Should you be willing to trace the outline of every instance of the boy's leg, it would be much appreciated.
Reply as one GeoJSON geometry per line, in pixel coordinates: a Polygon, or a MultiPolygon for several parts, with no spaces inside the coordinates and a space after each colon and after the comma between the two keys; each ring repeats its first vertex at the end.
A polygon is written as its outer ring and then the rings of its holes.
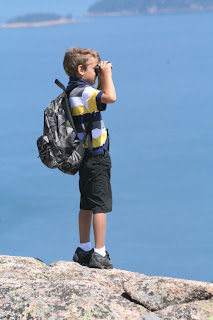
{"type": "Polygon", "coordinates": [[[88,265],[90,261],[93,251],[92,246],[90,242],[90,231],[91,225],[92,211],[90,210],[86,210],[80,209],[79,216],[79,227],[80,245],[76,250],[74,255],[73,258],[74,261],[79,263],[83,265],[88,265]]]}
{"type": "Polygon", "coordinates": [[[95,243],[94,253],[92,254],[89,266],[93,268],[107,269],[111,269],[113,268],[113,264],[111,263],[110,258],[108,253],[105,249],[105,244],[106,224],[106,213],[94,213],[93,216],[93,227],[94,231],[95,243]]]}
{"type": "Polygon", "coordinates": [[[80,209],[79,216],[79,229],[80,243],[85,243],[90,242],[90,231],[91,225],[92,211],[90,210],[86,210],[80,209]]]}
{"type": "Polygon", "coordinates": [[[106,224],[106,213],[95,213],[93,216],[93,224],[95,243],[95,248],[98,249],[103,248],[105,245],[106,224]]]}

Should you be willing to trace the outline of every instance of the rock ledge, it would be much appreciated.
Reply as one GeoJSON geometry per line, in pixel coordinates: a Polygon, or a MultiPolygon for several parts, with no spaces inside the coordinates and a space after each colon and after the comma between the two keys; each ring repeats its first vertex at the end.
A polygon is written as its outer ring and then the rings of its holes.
{"type": "Polygon", "coordinates": [[[209,283],[161,277],[151,277],[137,273],[115,269],[111,270],[100,270],[83,267],[73,262],[59,261],[48,266],[40,260],[26,257],[0,256],[0,319],[21,320],[37,319],[41,320],[90,319],[153,320],[213,320],[213,284],[209,283]]]}

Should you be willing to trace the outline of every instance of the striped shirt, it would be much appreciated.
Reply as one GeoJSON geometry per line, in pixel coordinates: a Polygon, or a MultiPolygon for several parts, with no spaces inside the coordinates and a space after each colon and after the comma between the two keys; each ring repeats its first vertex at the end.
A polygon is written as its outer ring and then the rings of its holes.
{"type": "MultiPolygon", "coordinates": [[[[92,112],[94,112],[93,124],[92,129],[92,139],[93,155],[102,154],[108,147],[108,140],[107,131],[103,122],[101,112],[106,109],[106,104],[101,103],[101,97],[104,92],[100,90],[94,88],[87,82],[82,79],[76,78],[70,78],[69,86],[77,82],[82,83],[77,87],[72,90],[69,96],[69,100],[71,109],[71,112],[76,129],[78,137],[82,141],[92,112]]],[[[85,143],[86,153],[88,148],[88,140],[85,143]]]]}

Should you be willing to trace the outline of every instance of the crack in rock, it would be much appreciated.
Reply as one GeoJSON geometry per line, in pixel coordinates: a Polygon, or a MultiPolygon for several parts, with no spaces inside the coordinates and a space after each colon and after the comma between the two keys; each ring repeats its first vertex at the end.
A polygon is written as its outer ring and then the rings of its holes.
{"type": "Polygon", "coordinates": [[[140,278],[136,281],[129,281],[124,284],[124,289],[127,294],[134,300],[141,304],[142,306],[151,311],[155,311],[162,310],[169,306],[183,304],[203,300],[210,300],[213,296],[213,284],[195,281],[185,280],[179,279],[155,277],[140,278]]]}

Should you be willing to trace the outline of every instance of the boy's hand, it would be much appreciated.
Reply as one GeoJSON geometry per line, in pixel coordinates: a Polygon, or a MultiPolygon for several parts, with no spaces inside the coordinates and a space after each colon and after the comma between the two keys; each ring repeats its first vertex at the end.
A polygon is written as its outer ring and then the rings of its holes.
{"type": "Polygon", "coordinates": [[[114,103],[116,100],[116,94],[115,89],[112,78],[112,69],[113,67],[111,63],[108,63],[108,61],[101,61],[100,66],[100,78],[101,82],[103,78],[104,83],[104,87],[103,85],[102,89],[104,92],[101,97],[101,102],[104,103],[114,103]]]}
{"type": "Polygon", "coordinates": [[[112,76],[112,71],[111,71],[113,67],[111,63],[107,61],[101,61],[100,66],[100,77],[104,76],[103,77],[105,78],[107,76],[112,76]]]}

